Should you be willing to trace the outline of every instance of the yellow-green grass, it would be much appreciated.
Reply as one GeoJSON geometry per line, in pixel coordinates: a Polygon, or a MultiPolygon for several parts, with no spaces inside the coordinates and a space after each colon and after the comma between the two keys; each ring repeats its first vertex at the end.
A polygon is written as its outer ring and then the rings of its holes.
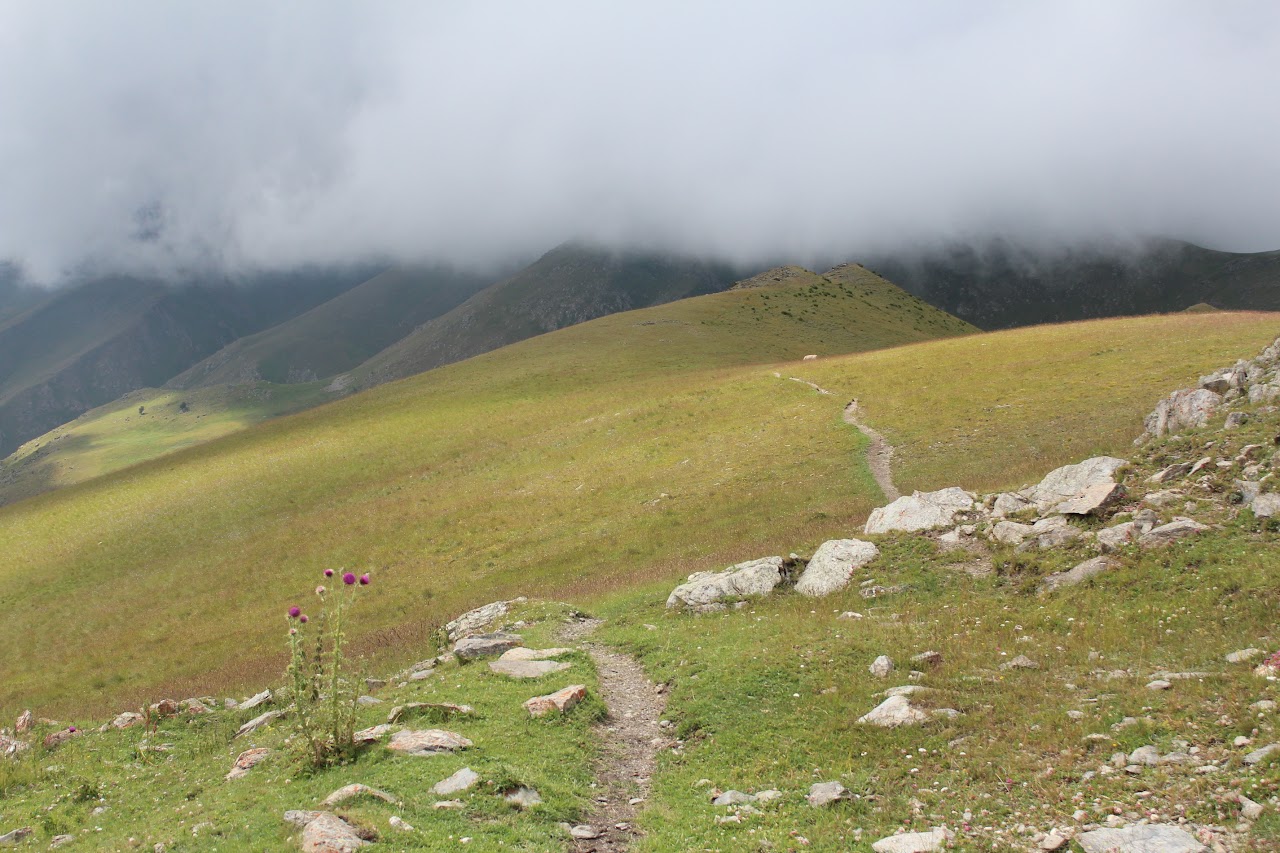
{"type": "Polygon", "coordinates": [[[0,505],[80,482],[215,439],[268,419],[319,404],[333,397],[318,383],[283,385],[260,382],[230,386],[217,386],[188,391],[139,389],[22,445],[0,465],[0,505]]]}
{"type": "MultiPolygon", "coordinates": [[[[431,628],[471,605],[520,593],[584,601],[602,593],[850,533],[881,497],[862,460],[862,437],[839,421],[844,398],[822,395],[784,377],[804,373],[866,400],[871,420],[895,437],[936,435],[937,448],[921,443],[924,464],[902,456],[905,483],[954,480],[975,486],[1002,478],[991,467],[1039,448],[1045,467],[1074,459],[1084,445],[1122,451],[1135,431],[1135,420],[1099,411],[1123,402],[1136,412],[1200,372],[1255,352],[1273,335],[1280,317],[1251,314],[1162,317],[1015,331],[932,344],[803,364],[708,368],[735,352],[710,318],[674,319],[661,308],[596,321],[385,387],[0,511],[0,549],[9,557],[0,571],[0,645],[10,649],[0,706],[35,705],[47,713],[93,709],[155,696],[263,684],[281,670],[278,614],[321,566],[371,569],[382,586],[396,591],[362,614],[359,640],[393,659],[419,654],[431,628]],[[983,415],[983,384],[1019,371],[1025,388],[1017,421],[993,423],[1001,432],[976,445],[948,431],[983,415]],[[923,372],[936,378],[936,402],[909,404],[904,385],[923,372]],[[1090,355],[1120,346],[1133,350],[1122,358],[1090,355]],[[899,399],[896,411],[873,403],[899,399]]],[[[818,348],[794,334],[805,322],[769,307],[768,320],[725,320],[735,336],[745,327],[771,330],[746,338],[754,358],[790,359],[818,348]]],[[[871,342],[876,330],[857,330],[852,323],[829,332],[871,342]]]]}

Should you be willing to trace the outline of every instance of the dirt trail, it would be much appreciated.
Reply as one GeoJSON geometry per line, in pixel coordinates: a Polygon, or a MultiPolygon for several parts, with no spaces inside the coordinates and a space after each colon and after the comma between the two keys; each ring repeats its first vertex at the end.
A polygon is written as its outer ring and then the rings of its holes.
{"type": "Polygon", "coordinates": [[[597,734],[604,744],[604,752],[596,768],[598,790],[595,806],[586,823],[601,833],[599,838],[572,841],[568,848],[575,853],[608,853],[628,850],[637,833],[632,824],[640,803],[632,804],[632,800],[647,798],[658,750],[664,739],[658,724],[665,707],[665,698],[647,677],[639,663],[633,658],[586,640],[602,622],[596,619],[583,619],[566,626],[560,635],[563,642],[580,646],[592,656],[598,671],[601,697],[609,710],[608,718],[597,726],[597,734]]]}
{"type": "Polygon", "coordinates": [[[902,496],[892,480],[890,464],[895,451],[878,431],[862,423],[858,419],[859,404],[856,398],[846,406],[843,413],[843,421],[854,426],[871,441],[867,451],[867,461],[874,478],[884,494],[887,501],[891,502],[902,496]]]}
{"type": "MultiPolygon", "coordinates": [[[[902,496],[892,479],[890,464],[894,454],[894,449],[878,431],[858,421],[859,404],[856,398],[846,406],[843,413],[843,421],[857,428],[871,441],[867,451],[867,462],[875,480],[881,489],[887,501],[891,502],[902,496]]],[[[788,379],[803,384],[824,395],[832,395],[830,391],[812,382],[795,377],[787,377],[788,379]]],[[[781,374],[773,374],[781,379],[781,374]]]]}

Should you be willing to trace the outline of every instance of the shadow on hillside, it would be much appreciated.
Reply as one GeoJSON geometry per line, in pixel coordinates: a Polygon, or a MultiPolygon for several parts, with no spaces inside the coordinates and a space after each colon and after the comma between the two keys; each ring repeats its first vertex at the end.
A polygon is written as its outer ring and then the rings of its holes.
{"type": "Polygon", "coordinates": [[[90,448],[94,441],[87,435],[66,435],[48,443],[32,454],[14,463],[0,465],[0,507],[4,506],[51,491],[59,487],[57,480],[58,462],[90,448]]]}

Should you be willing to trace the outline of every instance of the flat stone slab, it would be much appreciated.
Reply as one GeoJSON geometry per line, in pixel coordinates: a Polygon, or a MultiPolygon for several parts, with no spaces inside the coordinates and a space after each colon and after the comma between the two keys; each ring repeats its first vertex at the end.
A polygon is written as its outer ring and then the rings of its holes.
{"type": "Polygon", "coordinates": [[[428,756],[457,751],[473,746],[472,741],[454,732],[436,729],[426,730],[406,730],[395,733],[387,744],[388,749],[409,755],[428,756]]]}
{"type": "Polygon", "coordinates": [[[500,660],[489,663],[489,667],[492,671],[498,674],[513,678],[526,679],[532,679],[539,678],[552,673],[561,671],[571,668],[569,663],[549,661],[523,661],[500,660]]]}
{"type": "Polygon", "coordinates": [[[1083,833],[1076,839],[1085,853],[1199,853],[1208,849],[1192,836],[1180,829],[1164,825],[1146,825],[1121,828],[1105,828],[1083,833]]]}
{"type": "Polygon", "coordinates": [[[499,659],[504,660],[530,661],[549,660],[574,651],[573,649],[567,648],[532,649],[521,647],[517,647],[504,652],[499,659]]]}
{"type": "Polygon", "coordinates": [[[360,783],[352,783],[336,790],[323,800],[321,805],[325,807],[331,807],[358,797],[367,797],[380,800],[387,803],[395,805],[400,802],[395,797],[385,792],[360,783]]]}
{"type": "Polygon", "coordinates": [[[239,737],[246,735],[283,717],[286,713],[282,710],[273,710],[264,713],[242,725],[234,737],[239,737]]]}
{"type": "Polygon", "coordinates": [[[459,660],[473,660],[485,657],[497,656],[510,649],[523,645],[523,638],[518,635],[503,633],[491,633],[467,637],[457,642],[452,650],[459,660]]]}
{"type": "Polygon", "coordinates": [[[270,755],[271,750],[267,748],[254,748],[243,752],[237,757],[225,778],[231,780],[241,778],[246,775],[251,769],[270,755]]]}
{"type": "Polygon", "coordinates": [[[448,703],[411,702],[401,705],[394,706],[389,713],[387,723],[394,723],[411,716],[437,715],[442,717],[461,716],[469,716],[474,714],[474,707],[467,705],[448,703]]]}
{"type": "Polygon", "coordinates": [[[855,539],[842,539],[823,542],[814,554],[796,584],[796,591],[803,595],[815,597],[824,596],[846,587],[854,571],[866,565],[879,556],[879,550],[874,544],[855,539]]]}
{"type": "Polygon", "coordinates": [[[555,711],[562,713],[568,712],[587,696],[587,690],[585,685],[571,685],[548,695],[531,698],[522,704],[532,717],[540,717],[555,711]]]}
{"type": "Polygon", "coordinates": [[[973,495],[957,487],[951,487],[933,492],[915,492],[911,495],[901,497],[885,507],[873,509],[864,527],[864,532],[869,535],[883,534],[897,531],[904,532],[913,532],[950,526],[957,512],[973,509],[974,505],[973,495]]]}
{"type": "Polygon", "coordinates": [[[1199,534],[1211,528],[1192,519],[1178,518],[1167,524],[1155,528],[1140,537],[1139,544],[1145,548],[1166,546],[1182,539],[1199,534]]]}
{"type": "Polygon", "coordinates": [[[850,799],[850,793],[843,784],[837,781],[812,784],[806,799],[811,806],[822,807],[838,801],[850,799]]]}
{"type": "Polygon", "coordinates": [[[945,830],[939,828],[927,832],[907,833],[885,837],[872,844],[872,850],[876,853],[931,853],[943,850],[947,840],[947,834],[945,830]]]}
{"type": "Polygon", "coordinates": [[[480,776],[468,767],[464,767],[432,787],[432,793],[441,796],[449,796],[474,787],[480,780],[480,776]]]}
{"type": "Polygon", "coordinates": [[[353,739],[356,744],[364,744],[378,742],[390,732],[391,728],[390,724],[379,724],[371,727],[354,732],[353,739]]]}

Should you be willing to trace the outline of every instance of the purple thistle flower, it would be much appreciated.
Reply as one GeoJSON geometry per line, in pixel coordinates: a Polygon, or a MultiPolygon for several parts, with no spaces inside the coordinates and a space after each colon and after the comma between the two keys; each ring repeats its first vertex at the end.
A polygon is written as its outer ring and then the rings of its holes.
{"type": "Polygon", "coordinates": [[[302,614],[299,618],[299,621],[304,624],[308,622],[308,618],[306,614],[302,614]]]}
{"type": "Polygon", "coordinates": [[[67,730],[71,733],[75,733],[77,730],[75,726],[70,726],[67,730]]]}
{"type": "Polygon", "coordinates": [[[323,573],[326,578],[334,576],[334,570],[331,568],[326,568],[323,573]]]}
{"type": "Polygon", "coordinates": [[[359,582],[362,585],[368,585],[370,582],[370,577],[368,573],[360,575],[359,582]]]}
{"type": "Polygon", "coordinates": [[[355,584],[357,579],[355,574],[351,572],[345,572],[342,578],[345,585],[351,585],[355,584]]]}
{"type": "Polygon", "coordinates": [[[296,618],[300,615],[301,611],[298,606],[293,606],[289,608],[288,613],[289,617],[296,618]]]}
{"type": "Polygon", "coordinates": [[[290,636],[295,635],[298,633],[297,628],[290,627],[289,632],[290,636]]]}
{"type": "Polygon", "coordinates": [[[326,588],[322,585],[318,585],[315,590],[315,594],[318,596],[323,596],[326,592],[326,588]]]}

